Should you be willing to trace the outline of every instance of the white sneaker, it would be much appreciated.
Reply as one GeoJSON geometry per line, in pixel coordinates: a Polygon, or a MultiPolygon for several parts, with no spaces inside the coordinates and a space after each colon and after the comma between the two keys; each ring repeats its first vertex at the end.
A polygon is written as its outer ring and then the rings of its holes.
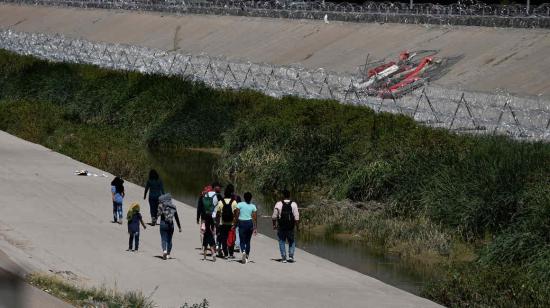
{"type": "Polygon", "coordinates": [[[166,257],[168,259],[172,259],[172,258],[169,253],[166,257]]]}
{"type": "Polygon", "coordinates": [[[248,260],[247,255],[246,253],[242,253],[242,263],[245,264],[246,264],[248,260]]]}
{"type": "Polygon", "coordinates": [[[168,255],[167,251],[164,251],[163,254],[163,259],[166,260],[167,259],[167,255],[168,255]]]}
{"type": "Polygon", "coordinates": [[[287,263],[287,260],[286,259],[282,259],[282,263],[287,263]]]}

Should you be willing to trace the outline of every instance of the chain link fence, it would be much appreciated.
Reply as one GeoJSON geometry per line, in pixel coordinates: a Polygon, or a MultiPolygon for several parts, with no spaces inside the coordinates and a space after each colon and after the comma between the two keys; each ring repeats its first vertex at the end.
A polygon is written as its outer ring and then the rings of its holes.
{"type": "Polygon", "coordinates": [[[53,61],[96,65],[101,67],[120,70],[137,71],[144,73],[177,76],[194,81],[202,82],[211,87],[227,89],[253,89],[275,97],[294,95],[305,98],[332,99],[348,104],[367,106],[378,112],[387,112],[405,114],[426,125],[461,132],[492,134],[504,134],[518,139],[550,141],[550,102],[543,99],[521,98],[510,95],[503,91],[495,94],[465,92],[426,85],[401,98],[384,99],[370,96],[355,90],[353,84],[358,82],[360,76],[330,72],[322,69],[310,70],[298,67],[287,67],[256,63],[228,61],[227,59],[202,55],[189,55],[143,47],[95,42],[78,39],[72,39],[59,35],[15,32],[11,30],[0,31],[0,48],[53,61]]]}
{"type": "Polygon", "coordinates": [[[86,8],[119,9],[141,11],[153,11],[177,14],[185,14],[189,13],[279,18],[310,19],[319,20],[323,19],[354,22],[400,23],[413,24],[462,25],[475,26],[532,28],[550,28],[550,3],[532,7],[517,4],[501,5],[490,5],[479,3],[468,5],[458,3],[450,5],[426,4],[416,4],[393,2],[366,2],[362,4],[344,3],[336,3],[321,1],[266,0],[262,1],[246,0],[0,0],[0,2],[20,4],[86,8]]]}
{"type": "Polygon", "coordinates": [[[336,3],[321,1],[266,0],[262,1],[246,0],[0,0],[0,2],[33,5],[42,5],[85,8],[120,9],[126,10],[166,12],[176,14],[186,14],[190,13],[260,17],[308,19],[323,19],[343,21],[360,22],[454,25],[497,27],[534,28],[550,28],[550,2],[533,7],[518,4],[506,5],[491,5],[480,3],[469,5],[459,3],[448,5],[443,5],[426,3],[416,4],[393,2],[366,2],[362,4],[344,3],[336,3]]]}

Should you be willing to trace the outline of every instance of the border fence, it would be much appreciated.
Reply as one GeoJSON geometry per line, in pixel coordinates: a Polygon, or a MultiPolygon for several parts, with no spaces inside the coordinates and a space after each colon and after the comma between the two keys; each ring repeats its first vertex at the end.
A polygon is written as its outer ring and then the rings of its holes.
{"type": "Polygon", "coordinates": [[[202,82],[214,88],[231,89],[252,89],[277,97],[288,95],[294,95],[305,98],[332,99],[348,104],[367,106],[378,112],[389,112],[407,115],[428,126],[444,128],[452,131],[485,134],[504,134],[517,139],[550,141],[550,102],[543,99],[521,98],[502,92],[494,94],[467,92],[426,85],[401,98],[385,99],[369,96],[355,90],[353,85],[361,77],[351,75],[326,71],[322,69],[310,70],[298,67],[288,67],[256,63],[229,61],[223,58],[200,55],[189,55],[144,47],[96,42],[79,39],[73,39],[58,35],[18,32],[11,30],[2,30],[0,34],[0,48],[20,54],[29,55],[52,61],[95,65],[106,68],[154,74],[177,76],[194,81],[202,82]]]}
{"type": "Polygon", "coordinates": [[[466,5],[459,2],[451,5],[402,3],[396,2],[366,2],[362,4],[346,3],[336,3],[321,1],[263,0],[0,0],[0,2],[18,4],[86,8],[117,9],[140,11],[153,11],[177,14],[185,14],[189,13],[259,17],[305,19],[322,20],[326,15],[327,20],[333,20],[351,22],[366,22],[420,24],[453,25],[499,27],[532,28],[550,28],[550,3],[533,6],[520,4],[492,5],[481,3],[466,5]]]}

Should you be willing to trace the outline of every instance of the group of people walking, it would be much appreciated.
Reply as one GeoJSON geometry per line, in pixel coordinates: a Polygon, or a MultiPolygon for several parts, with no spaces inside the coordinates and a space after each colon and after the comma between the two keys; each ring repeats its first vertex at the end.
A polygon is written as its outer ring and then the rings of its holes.
{"type": "Polygon", "coordinates": [[[239,247],[242,257],[242,263],[247,263],[250,252],[250,244],[252,235],[257,233],[257,209],[256,205],[252,203],[252,195],[249,191],[244,194],[244,201],[235,193],[233,184],[227,185],[222,196],[221,193],[221,186],[218,182],[205,187],[198,199],[196,223],[200,225],[201,240],[205,259],[208,248],[212,254],[212,260],[216,261],[216,255],[221,258],[231,259],[234,258],[235,246],[239,247]]]}
{"type": "MultiPolygon", "coordinates": [[[[244,265],[248,262],[251,251],[251,242],[252,236],[257,234],[258,218],[256,205],[252,201],[252,195],[249,191],[243,195],[244,199],[236,193],[233,184],[228,184],[221,194],[222,187],[217,181],[211,185],[205,186],[198,199],[196,221],[200,228],[200,239],[203,252],[203,259],[206,259],[209,251],[213,262],[216,258],[235,259],[235,252],[237,248],[241,254],[241,261],[244,265]]],[[[162,259],[169,259],[172,248],[172,239],[176,224],[180,233],[182,232],[180,219],[176,208],[169,193],[165,193],[163,184],[156,170],[151,170],[145,186],[144,199],[148,198],[151,221],[149,225],[154,226],[159,222],[161,239],[162,259]]],[[[294,230],[298,228],[299,218],[299,212],[297,203],[291,200],[289,191],[284,190],[280,201],[275,204],[272,216],[273,227],[277,232],[282,263],[294,262],[295,241],[294,230]],[[288,242],[288,255],[286,248],[288,242]]],[[[128,227],[129,238],[128,251],[138,251],[140,226],[146,229],[138,202],[130,205],[126,216],[128,227]]],[[[111,189],[113,205],[113,223],[122,224],[123,202],[125,195],[123,181],[120,177],[116,177],[111,183],[111,189]]]]}

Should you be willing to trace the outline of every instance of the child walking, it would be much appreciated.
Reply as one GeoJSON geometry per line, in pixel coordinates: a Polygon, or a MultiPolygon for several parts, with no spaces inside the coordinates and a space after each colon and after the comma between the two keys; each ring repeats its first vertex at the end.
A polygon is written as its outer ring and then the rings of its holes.
{"type": "Polygon", "coordinates": [[[127,214],[128,225],[129,241],[129,247],[127,251],[138,251],[139,245],[139,237],[140,231],[139,224],[141,224],[145,231],[146,227],[142,219],[142,215],[140,213],[140,207],[138,203],[133,203],[130,208],[127,214]],[[134,241],[134,247],[132,250],[132,244],[134,241]]]}
{"type": "Polygon", "coordinates": [[[215,262],[216,260],[216,246],[214,238],[214,234],[216,233],[216,229],[214,221],[211,215],[205,215],[203,222],[204,226],[203,243],[202,242],[203,248],[203,260],[205,260],[208,248],[209,246],[211,253],[212,257],[212,261],[215,262]]]}

